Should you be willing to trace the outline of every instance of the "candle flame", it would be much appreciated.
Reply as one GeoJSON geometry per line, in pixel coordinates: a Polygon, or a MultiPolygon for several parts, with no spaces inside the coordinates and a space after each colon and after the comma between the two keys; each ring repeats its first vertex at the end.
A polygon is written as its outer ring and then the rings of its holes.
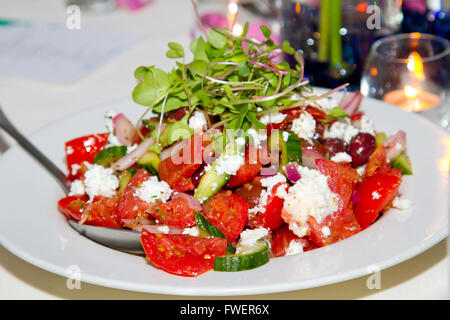
{"type": "Polygon", "coordinates": [[[418,79],[420,80],[424,80],[424,76],[423,65],[421,57],[418,53],[414,51],[409,55],[407,65],[408,70],[418,79]]]}
{"type": "Polygon", "coordinates": [[[415,99],[417,97],[418,93],[419,90],[409,85],[406,85],[404,89],[405,95],[407,98],[411,99],[415,99]]]}
{"type": "Polygon", "coordinates": [[[238,10],[238,5],[234,2],[230,2],[228,6],[228,10],[232,15],[237,14],[238,10]]]}
{"type": "Polygon", "coordinates": [[[299,1],[297,1],[295,7],[295,11],[297,15],[299,15],[301,10],[301,6],[299,1]]]}

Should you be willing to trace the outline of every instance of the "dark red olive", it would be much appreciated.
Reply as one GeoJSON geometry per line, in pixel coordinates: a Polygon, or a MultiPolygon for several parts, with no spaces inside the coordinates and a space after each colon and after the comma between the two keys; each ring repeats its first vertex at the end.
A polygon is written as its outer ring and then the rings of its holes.
{"type": "Polygon", "coordinates": [[[199,168],[190,178],[191,182],[193,183],[195,187],[198,187],[200,181],[202,177],[206,171],[205,172],[206,165],[207,167],[206,163],[203,163],[199,168]]]}
{"type": "Polygon", "coordinates": [[[168,112],[167,115],[168,120],[172,122],[181,120],[184,116],[188,113],[189,109],[188,107],[184,107],[168,112]]]}
{"type": "Polygon", "coordinates": [[[326,151],[326,155],[329,159],[330,158],[334,155],[341,152],[345,152],[345,143],[342,139],[336,138],[327,138],[325,139],[324,139],[322,144],[326,151]]]}
{"type": "Polygon", "coordinates": [[[354,137],[349,145],[347,149],[347,153],[352,157],[352,166],[357,167],[366,164],[368,161],[370,156],[373,152],[375,148],[375,137],[368,133],[360,133],[354,137]]]}

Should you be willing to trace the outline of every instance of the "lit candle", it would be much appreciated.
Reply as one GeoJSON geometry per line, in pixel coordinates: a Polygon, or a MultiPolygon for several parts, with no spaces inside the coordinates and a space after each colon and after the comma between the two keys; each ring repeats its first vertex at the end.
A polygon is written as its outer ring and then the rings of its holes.
{"type": "Polygon", "coordinates": [[[407,111],[411,111],[416,112],[423,111],[432,108],[436,106],[440,103],[440,97],[432,93],[420,90],[410,85],[406,85],[403,90],[395,90],[388,93],[383,97],[384,101],[395,105],[407,111]]]}

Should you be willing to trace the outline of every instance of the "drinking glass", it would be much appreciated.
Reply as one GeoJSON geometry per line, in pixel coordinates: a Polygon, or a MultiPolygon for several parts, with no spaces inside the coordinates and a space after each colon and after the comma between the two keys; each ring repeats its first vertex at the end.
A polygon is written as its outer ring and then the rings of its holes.
{"type": "Polygon", "coordinates": [[[361,82],[361,92],[366,96],[384,100],[407,111],[419,113],[436,122],[445,128],[449,128],[450,108],[449,98],[450,78],[450,44],[448,40],[429,34],[411,33],[390,36],[377,41],[373,46],[364,70],[361,82]]]}

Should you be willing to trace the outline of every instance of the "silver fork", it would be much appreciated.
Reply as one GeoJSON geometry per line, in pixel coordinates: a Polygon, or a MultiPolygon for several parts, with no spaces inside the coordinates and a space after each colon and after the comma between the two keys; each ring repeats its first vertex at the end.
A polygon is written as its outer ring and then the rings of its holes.
{"type": "MultiPolygon", "coordinates": [[[[98,243],[113,249],[129,253],[138,254],[144,254],[140,240],[140,232],[129,230],[104,227],[100,227],[81,224],[73,220],[68,221],[70,226],[82,235],[98,243]]],[[[69,182],[66,175],[50,160],[16,129],[14,125],[8,120],[0,105],[0,127],[12,137],[26,151],[44,167],[54,177],[61,187],[66,195],[69,193],[69,182]]]]}

